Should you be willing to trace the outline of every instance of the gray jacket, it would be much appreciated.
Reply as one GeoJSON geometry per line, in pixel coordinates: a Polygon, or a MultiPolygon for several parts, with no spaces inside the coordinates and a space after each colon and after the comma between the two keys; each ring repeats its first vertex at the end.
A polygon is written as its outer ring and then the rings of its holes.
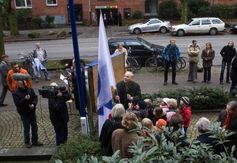
{"type": "Polygon", "coordinates": [[[7,75],[9,68],[8,64],[4,61],[1,61],[0,64],[0,69],[1,83],[4,87],[7,87],[7,80],[6,82],[7,75]]]}

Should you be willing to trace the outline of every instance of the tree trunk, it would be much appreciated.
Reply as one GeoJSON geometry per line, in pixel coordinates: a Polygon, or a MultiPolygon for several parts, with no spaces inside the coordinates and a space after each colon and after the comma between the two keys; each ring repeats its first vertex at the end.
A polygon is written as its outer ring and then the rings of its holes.
{"type": "Polygon", "coordinates": [[[5,54],[4,42],[3,35],[3,23],[2,19],[3,21],[2,14],[2,8],[0,5],[0,55],[1,57],[4,53],[5,54]]]}
{"type": "Polygon", "coordinates": [[[9,22],[10,32],[11,36],[15,36],[19,34],[17,21],[16,16],[16,11],[12,9],[10,13],[8,13],[8,18],[9,22]]]}
{"type": "Polygon", "coordinates": [[[186,23],[188,19],[188,0],[183,0],[181,6],[181,21],[182,23],[186,23]]]}

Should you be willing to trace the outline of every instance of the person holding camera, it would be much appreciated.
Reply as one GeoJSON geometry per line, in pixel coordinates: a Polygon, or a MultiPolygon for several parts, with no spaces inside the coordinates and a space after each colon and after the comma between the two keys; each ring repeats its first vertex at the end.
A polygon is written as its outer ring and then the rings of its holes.
{"type": "Polygon", "coordinates": [[[56,145],[59,146],[60,144],[64,144],[67,140],[68,136],[68,128],[67,124],[69,120],[68,110],[67,108],[66,101],[70,100],[71,97],[69,93],[66,89],[66,87],[58,87],[58,84],[54,82],[50,84],[50,88],[49,90],[45,95],[46,98],[48,98],[48,105],[50,117],[51,122],[54,128],[56,135],[56,145]]]}
{"type": "Polygon", "coordinates": [[[18,81],[17,82],[17,88],[15,92],[13,92],[13,100],[19,114],[21,118],[23,124],[24,132],[24,139],[25,147],[27,148],[31,148],[33,144],[33,146],[39,146],[43,145],[42,143],[38,141],[38,129],[36,119],[36,112],[35,114],[36,106],[38,101],[37,96],[32,88],[27,87],[25,83],[23,83],[27,81],[23,80],[20,80],[18,81]],[[31,126],[32,140],[32,145],[30,142],[30,128],[31,126]]]}

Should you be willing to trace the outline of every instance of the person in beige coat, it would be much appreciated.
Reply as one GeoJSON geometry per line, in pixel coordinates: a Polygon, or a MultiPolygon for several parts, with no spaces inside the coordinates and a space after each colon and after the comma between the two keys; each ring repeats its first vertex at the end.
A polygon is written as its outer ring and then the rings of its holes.
{"type": "Polygon", "coordinates": [[[196,40],[192,40],[192,44],[190,46],[189,44],[188,51],[189,63],[189,67],[188,82],[191,82],[196,83],[197,81],[197,71],[198,67],[197,67],[199,60],[200,47],[197,45],[197,41],[196,40]]]}
{"type": "Polygon", "coordinates": [[[113,153],[114,153],[118,150],[120,150],[120,157],[123,158],[131,158],[132,156],[132,155],[129,151],[129,146],[130,146],[137,141],[138,137],[138,133],[137,135],[136,131],[131,131],[137,127],[138,120],[135,114],[131,112],[127,112],[123,117],[122,122],[123,129],[117,129],[113,132],[111,141],[113,153]]]}

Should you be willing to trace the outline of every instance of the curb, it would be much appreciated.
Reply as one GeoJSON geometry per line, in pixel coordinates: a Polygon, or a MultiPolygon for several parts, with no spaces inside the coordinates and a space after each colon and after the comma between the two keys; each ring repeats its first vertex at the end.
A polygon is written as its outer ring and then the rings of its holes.
{"type": "Polygon", "coordinates": [[[55,147],[44,147],[46,148],[38,147],[34,147],[29,149],[27,148],[19,148],[1,149],[0,152],[0,160],[3,161],[16,161],[23,160],[21,161],[30,160],[44,160],[48,161],[56,151],[58,149],[55,147]]]}
{"type": "Polygon", "coordinates": [[[55,38],[38,38],[30,39],[32,38],[22,39],[18,39],[8,40],[4,40],[4,42],[18,42],[33,41],[40,41],[55,40],[60,40],[68,38],[69,37],[59,37],[55,38]]]}

